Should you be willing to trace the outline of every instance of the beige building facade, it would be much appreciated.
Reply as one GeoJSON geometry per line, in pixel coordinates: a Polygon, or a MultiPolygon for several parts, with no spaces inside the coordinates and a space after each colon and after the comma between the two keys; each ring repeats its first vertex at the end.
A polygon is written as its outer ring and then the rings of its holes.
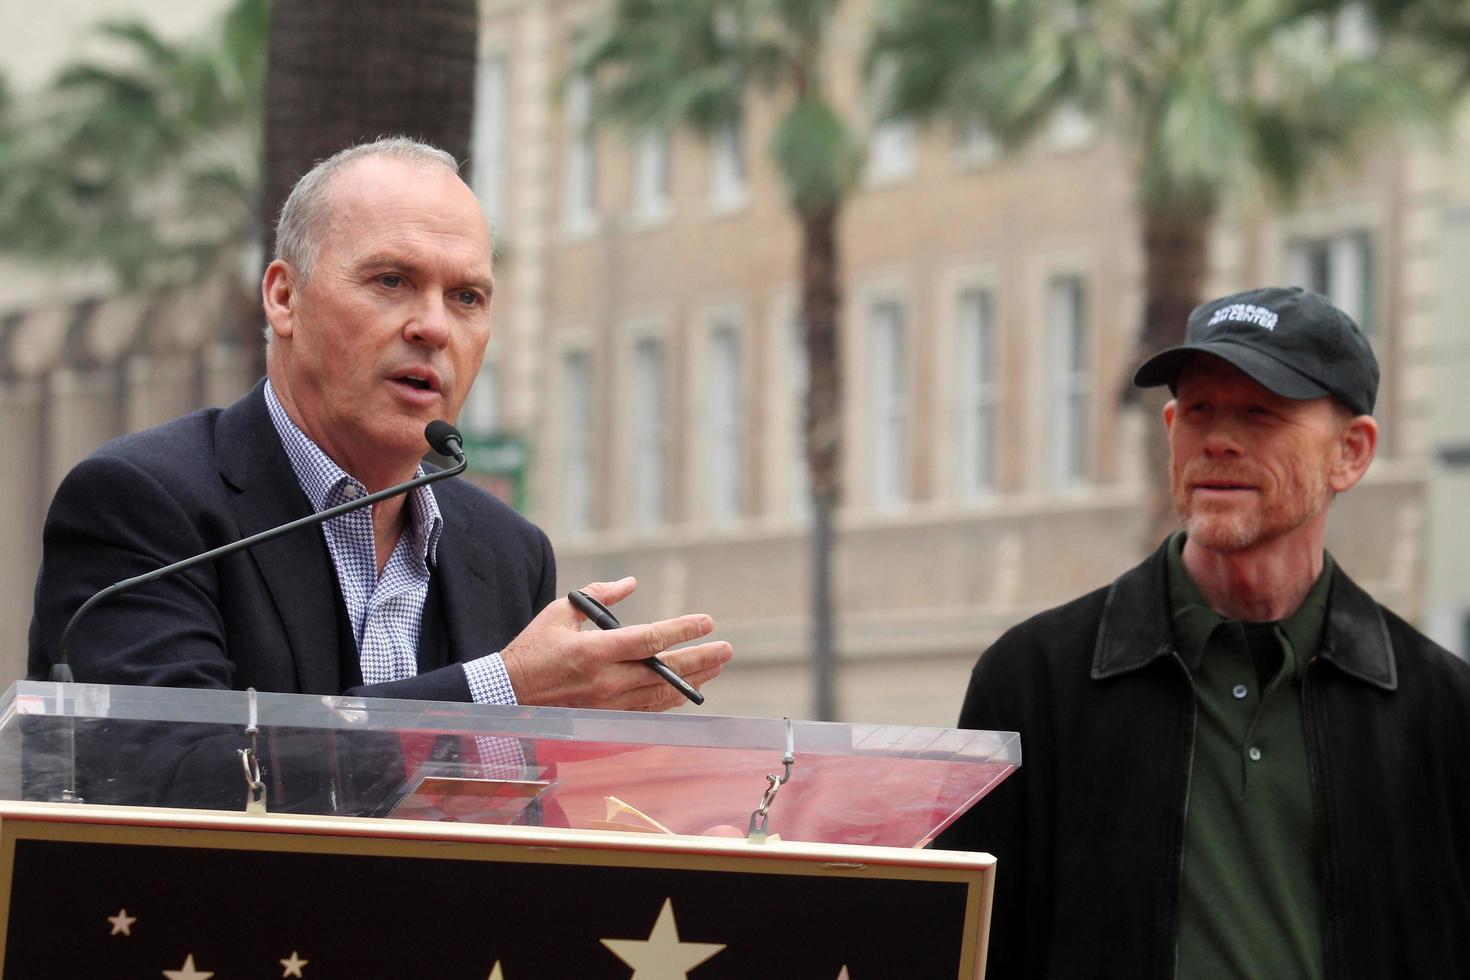
{"type": "MultiPolygon", "coordinates": [[[[505,112],[479,117],[476,161],[499,161],[475,182],[498,209],[502,305],[488,374],[499,381],[498,424],[528,434],[533,450],[528,509],[556,541],[564,587],[632,572],[641,580],[626,615],[643,620],[694,608],[712,613],[739,653],[710,700],[719,712],[800,715],[810,710],[807,529],[800,438],[802,354],[796,339],[797,229],[765,151],[779,107],[753,99],[738,135],[704,142],[687,134],[586,133],[587,96],[575,79],[558,93],[573,43],[597,5],[506,1],[484,5],[482,52],[505,112]]],[[[845,490],[836,557],[842,711],[845,717],[946,725],[956,716],[970,664],[996,634],[1033,612],[1103,584],[1144,555],[1140,433],[1159,422],[1121,404],[1141,303],[1141,260],[1127,152],[1083,115],[1059,116],[1036,145],[1007,156],[982,135],[868,125],[869,170],[842,221],[845,490]]],[[[1405,616],[1424,619],[1428,476],[1443,272],[1439,261],[1450,170],[1444,148],[1404,141],[1320,182],[1289,214],[1242,205],[1225,217],[1214,240],[1211,293],[1275,282],[1326,290],[1368,328],[1383,364],[1383,451],[1365,486],[1338,502],[1331,548],[1356,578],[1405,616]]],[[[859,72],[868,12],[849,3],[833,38],[830,89],[859,120],[866,104],[859,72]]]]}

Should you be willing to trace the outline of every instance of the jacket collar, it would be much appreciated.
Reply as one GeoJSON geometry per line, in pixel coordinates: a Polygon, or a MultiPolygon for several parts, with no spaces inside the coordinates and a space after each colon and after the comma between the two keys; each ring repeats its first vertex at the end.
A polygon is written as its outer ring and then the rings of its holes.
{"type": "Polygon", "coordinates": [[[1091,675],[1094,680],[1102,680],[1135,670],[1171,653],[1174,647],[1167,578],[1167,540],[1149,558],[1114,581],[1108,589],[1095,646],[1091,675]]]}
{"type": "MultiPolygon", "coordinates": [[[[1168,592],[1166,542],[1145,561],[1118,578],[1108,589],[1094,650],[1091,677],[1098,681],[1131,672],[1173,652],[1174,642],[1168,592]]],[[[1389,692],[1397,689],[1396,665],[1384,617],[1376,602],[1338,567],[1334,571],[1320,657],[1348,675],[1389,692]]]]}
{"type": "Polygon", "coordinates": [[[1335,573],[1328,602],[1328,615],[1321,656],[1346,674],[1387,691],[1397,690],[1396,661],[1383,612],[1379,605],[1338,567],[1335,573]]]}
{"type": "Polygon", "coordinates": [[[500,595],[495,556],[488,543],[493,538],[478,523],[472,497],[453,478],[435,484],[436,496],[444,521],[444,531],[438,543],[438,560],[433,573],[440,584],[443,615],[451,662],[461,662],[492,651],[497,648],[486,644],[496,633],[497,607],[488,597],[500,595]]]}
{"type": "MultiPolygon", "coordinates": [[[[338,694],[344,687],[338,657],[322,654],[339,648],[338,617],[333,613],[339,598],[334,568],[319,529],[296,531],[249,549],[283,624],[294,663],[300,692],[338,694]]],[[[242,537],[313,513],[268,413],[262,380],[246,397],[223,411],[217,423],[215,454],[221,476],[237,494],[231,503],[242,537]]],[[[450,480],[436,484],[435,498],[446,526],[438,544],[434,575],[438,582],[451,662],[487,653],[486,638],[495,633],[497,608],[483,597],[499,595],[495,556],[490,543],[494,535],[478,526],[476,498],[470,489],[450,480]]]]}
{"type": "MultiPolygon", "coordinates": [[[[295,531],[248,549],[282,621],[301,693],[338,693],[343,689],[338,657],[322,651],[338,651],[337,584],[320,530],[313,528],[295,531]]],[[[245,397],[222,412],[217,421],[215,455],[222,479],[237,492],[230,505],[243,537],[312,513],[312,508],[298,482],[266,408],[263,380],[245,397]]],[[[283,650],[269,655],[286,655],[283,650]]]]}

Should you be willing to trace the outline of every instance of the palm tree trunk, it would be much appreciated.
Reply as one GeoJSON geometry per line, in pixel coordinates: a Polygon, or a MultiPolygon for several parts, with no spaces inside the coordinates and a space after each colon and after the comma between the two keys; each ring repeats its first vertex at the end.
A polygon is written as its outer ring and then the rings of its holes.
{"type": "MultiPolygon", "coordinates": [[[[1182,343],[1188,315],[1201,301],[1208,268],[1208,238],[1213,215],[1208,208],[1146,211],[1142,214],[1142,234],[1145,265],[1145,304],[1137,363],[1159,351],[1182,343]]],[[[1166,389],[1148,389],[1141,399],[1148,417],[1144,432],[1148,504],[1144,548],[1151,549],[1177,525],[1169,485],[1168,470],[1169,450],[1161,420],[1163,406],[1169,396],[1166,389]]]]}
{"type": "MultiPolygon", "coordinates": [[[[399,0],[393,3],[359,3],[352,0],[291,0],[271,4],[266,82],[263,197],[261,204],[264,256],[273,256],[275,220],[292,186],[313,164],[348,146],[385,135],[408,135],[433,143],[462,161],[468,158],[474,92],[478,30],[477,0],[399,0]]],[[[264,348],[259,342],[258,314],[251,332],[259,373],[264,373],[264,348]]]]}
{"type": "Polygon", "coordinates": [[[361,3],[354,0],[293,0],[272,4],[268,44],[263,212],[267,255],[272,254],[275,218],[293,183],[316,162],[350,145],[386,135],[405,135],[431,142],[464,161],[469,154],[478,33],[477,0],[399,0],[393,3],[361,3]]]}
{"type": "Polygon", "coordinates": [[[801,311],[808,367],[805,441],[812,507],[811,562],[811,605],[814,717],[819,720],[836,720],[836,660],[833,593],[833,519],[841,498],[841,468],[842,382],[839,327],[840,281],[837,230],[839,211],[835,204],[803,210],[799,215],[801,230],[801,311]]]}

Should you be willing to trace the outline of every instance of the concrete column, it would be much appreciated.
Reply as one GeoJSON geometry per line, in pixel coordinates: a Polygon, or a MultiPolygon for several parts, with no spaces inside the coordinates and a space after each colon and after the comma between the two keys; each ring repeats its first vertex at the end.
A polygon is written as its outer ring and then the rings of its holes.
{"type": "Polygon", "coordinates": [[[0,499],[8,502],[0,510],[0,552],[6,556],[0,563],[0,691],[24,676],[35,579],[40,560],[41,525],[50,496],[40,464],[44,452],[42,438],[43,384],[34,378],[13,378],[0,381],[0,416],[6,423],[0,426],[0,480],[0,499]]]}
{"type": "Polygon", "coordinates": [[[198,358],[192,354],[179,352],[140,353],[128,358],[121,376],[126,392],[123,398],[126,408],[126,427],[129,432],[150,428],[180,416],[198,407],[198,358]]]}
{"type": "Polygon", "coordinates": [[[204,377],[203,388],[205,405],[216,406],[228,405],[239,399],[254,384],[254,352],[246,350],[235,344],[224,342],[215,342],[204,348],[200,355],[202,359],[204,377]]]}
{"type": "Polygon", "coordinates": [[[1470,309],[1470,281],[1463,273],[1470,264],[1470,201],[1447,209],[1441,237],[1441,303],[1434,357],[1433,390],[1428,469],[1425,576],[1422,607],[1425,630],[1433,639],[1462,656],[1470,657],[1470,537],[1470,515],[1465,506],[1470,499],[1470,401],[1464,397],[1463,388],[1470,371],[1470,331],[1466,325],[1466,311],[1470,309]]]}
{"type": "Polygon", "coordinates": [[[46,471],[45,493],[48,500],[70,469],[101,445],[122,433],[122,423],[118,416],[117,370],[111,367],[91,368],[64,367],[51,372],[46,382],[48,410],[44,419],[46,471]]]}

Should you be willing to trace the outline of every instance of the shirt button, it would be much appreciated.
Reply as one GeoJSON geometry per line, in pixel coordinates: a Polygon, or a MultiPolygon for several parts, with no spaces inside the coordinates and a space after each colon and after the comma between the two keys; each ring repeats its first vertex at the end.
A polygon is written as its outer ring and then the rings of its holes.
{"type": "Polygon", "coordinates": [[[1238,684],[1233,688],[1232,693],[1235,699],[1242,700],[1246,698],[1248,694],[1248,690],[1246,686],[1242,684],[1238,684]]]}
{"type": "Polygon", "coordinates": [[[1247,754],[1251,761],[1258,762],[1262,759],[1262,752],[1258,747],[1252,746],[1249,749],[1247,754]]]}
{"type": "Polygon", "coordinates": [[[359,495],[358,488],[354,485],[348,484],[343,487],[342,494],[349,500],[356,499],[359,495]]]}

